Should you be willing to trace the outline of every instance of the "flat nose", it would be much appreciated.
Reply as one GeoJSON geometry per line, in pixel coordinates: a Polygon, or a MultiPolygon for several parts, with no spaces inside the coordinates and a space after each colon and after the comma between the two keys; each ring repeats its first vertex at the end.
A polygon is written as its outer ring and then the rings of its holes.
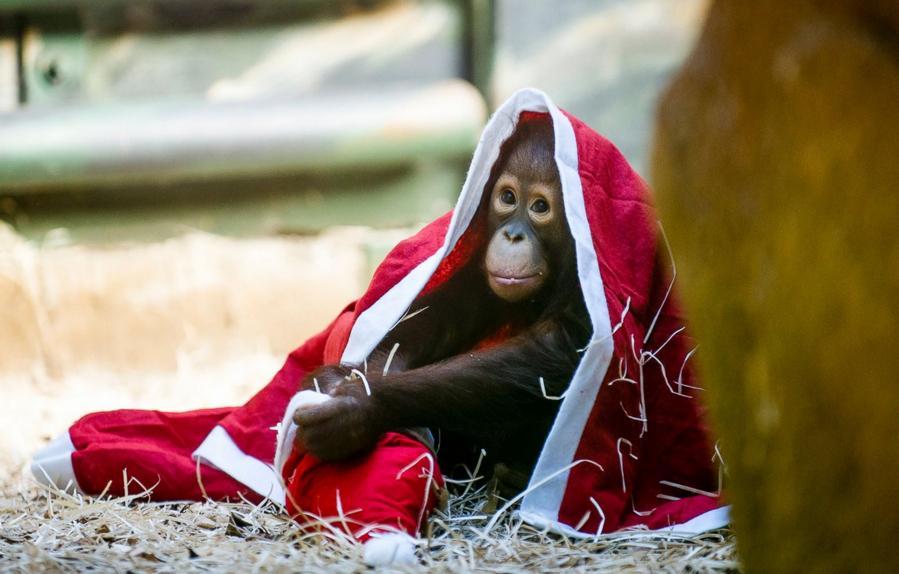
{"type": "Polygon", "coordinates": [[[520,231],[507,228],[503,230],[503,236],[510,242],[514,244],[523,240],[524,238],[524,233],[520,231]]]}

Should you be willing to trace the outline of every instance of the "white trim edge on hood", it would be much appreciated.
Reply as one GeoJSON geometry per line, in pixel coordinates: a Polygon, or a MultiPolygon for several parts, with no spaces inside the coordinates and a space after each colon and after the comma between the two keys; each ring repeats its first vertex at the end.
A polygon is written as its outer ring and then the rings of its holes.
{"type": "Polygon", "coordinates": [[[36,480],[41,484],[65,490],[72,488],[77,492],[82,492],[78,483],[71,456],[76,450],[68,430],[55,438],[41,449],[33,457],[29,468],[36,480]]]}
{"type": "Polygon", "coordinates": [[[578,273],[593,328],[593,340],[574,376],[555,422],[549,434],[531,479],[532,486],[554,474],[558,474],[538,488],[534,488],[523,499],[522,508],[528,516],[535,515],[556,521],[568,478],[568,471],[557,472],[572,461],[600,386],[596,381],[604,380],[613,352],[610,319],[592,236],[587,218],[578,166],[577,141],[570,121],[544,92],[533,89],[523,89],[511,96],[491,117],[481,136],[442,246],[360,315],[353,327],[341,361],[346,364],[360,364],[408,309],[444,258],[452,249],[472,220],[502,144],[514,132],[520,112],[528,111],[549,113],[553,121],[555,142],[555,159],[560,173],[566,216],[575,242],[578,273]]]}
{"type": "Polygon", "coordinates": [[[219,470],[227,474],[239,482],[245,485],[258,494],[282,505],[285,503],[285,492],[280,483],[279,476],[271,466],[260,460],[243,452],[228,433],[226,429],[221,426],[217,425],[206,437],[199,447],[192,453],[192,458],[219,470]]]}
{"type": "MultiPolygon", "coordinates": [[[[585,208],[578,166],[577,142],[570,121],[544,92],[533,89],[523,89],[511,96],[493,115],[482,133],[442,246],[395,285],[359,316],[353,326],[341,362],[347,364],[361,364],[408,308],[470,224],[502,144],[514,132],[520,112],[528,111],[549,113],[553,121],[555,141],[555,158],[560,174],[567,219],[575,242],[578,273],[593,328],[593,340],[576,371],[542,451],[531,480],[531,486],[545,480],[545,484],[530,491],[522,501],[522,516],[532,517],[535,521],[556,523],[569,473],[558,471],[572,462],[600,386],[596,381],[604,379],[613,351],[608,307],[585,208]]],[[[242,452],[223,428],[216,427],[194,454],[261,494],[283,503],[283,490],[273,469],[263,462],[242,452]]]]}
{"type": "Polygon", "coordinates": [[[671,525],[653,530],[637,529],[606,534],[592,534],[579,531],[559,521],[547,520],[544,516],[537,514],[531,514],[524,511],[517,511],[516,516],[535,527],[547,530],[551,532],[578,539],[594,539],[604,537],[612,537],[621,534],[645,533],[652,536],[667,535],[678,537],[690,537],[710,531],[726,527],[730,524],[730,511],[731,507],[727,505],[710,510],[683,523],[671,525]]]}

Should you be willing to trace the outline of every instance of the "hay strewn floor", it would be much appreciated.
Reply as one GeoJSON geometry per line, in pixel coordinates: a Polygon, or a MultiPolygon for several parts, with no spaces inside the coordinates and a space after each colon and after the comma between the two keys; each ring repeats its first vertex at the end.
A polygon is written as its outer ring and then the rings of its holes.
{"type": "MultiPolygon", "coordinates": [[[[0,515],[0,572],[348,572],[365,571],[360,548],[343,540],[301,533],[274,505],[255,507],[249,504],[149,504],[137,499],[93,500],[41,489],[22,468],[32,453],[86,412],[125,407],[177,410],[243,403],[272,376],[284,359],[285,350],[327,322],[296,310],[296,299],[315,301],[328,318],[353,295],[324,290],[316,279],[329,275],[336,249],[349,253],[361,243],[357,235],[259,242],[190,236],[160,245],[108,248],[35,248],[8,234],[0,237],[0,294],[10,294],[12,320],[0,321],[0,341],[6,342],[0,360],[0,515]],[[134,269],[147,267],[140,293],[155,292],[148,307],[134,302],[134,269]],[[53,272],[59,264],[77,259],[89,273],[53,272]],[[169,260],[181,258],[190,253],[188,271],[173,274],[169,260]],[[232,267],[245,266],[237,282],[232,267]],[[111,349],[105,342],[107,335],[117,342],[111,349]]],[[[421,542],[419,571],[455,572],[492,571],[718,572],[736,570],[734,540],[726,531],[691,539],[654,537],[638,531],[580,543],[542,533],[504,516],[489,533],[482,532],[490,518],[483,515],[484,490],[472,489],[467,495],[451,497],[447,510],[429,521],[429,536],[421,542]]]]}
{"type": "MultiPolygon", "coordinates": [[[[85,571],[148,572],[351,572],[366,570],[359,547],[333,535],[303,534],[273,505],[204,503],[172,504],[138,502],[139,494],[127,498],[94,500],[28,485],[12,488],[8,483],[0,495],[0,572],[68,572],[85,571]]],[[[538,531],[507,516],[488,533],[482,532],[489,518],[479,512],[484,500],[483,487],[467,495],[452,497],[446,511],[433,517],[429,524],[430,536],[419,543],[420,566],[403,571],[469,572],[480,571],[515,572],[597,571],[602,572],[726,572],[737,570],[733,538],[726,530],[692,538],[654,536],[640,531],[577,542],[538,531]]]]}

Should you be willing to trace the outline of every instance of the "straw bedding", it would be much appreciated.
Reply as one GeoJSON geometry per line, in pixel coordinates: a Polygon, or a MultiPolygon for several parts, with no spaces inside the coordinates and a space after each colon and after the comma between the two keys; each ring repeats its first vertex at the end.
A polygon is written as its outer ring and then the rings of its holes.
{"type": "MultiPolygon", "coordinates": [[[[6,452],[0,454],[0,572],[67,572],[90,571],[131,572],[353,572],[365,569],[360,548],[326,527],[323,534],[304,534],[272,503],[256,507],[248,502],[224,503],[163,504],[143,502],[144,485],[133,484],[130,496],[122,498],[87,498],[37,486],[24,466],[27,455],[81,413],[105,406],[104,389],[118,389],[114,399],[130,406],[174,407],[179,399],[183,408],[208,407],[209,396],[195,397],[191,385],[178,384],[187,377],[203,387],[215,380],[226,400],[236,402],[247,393],[247,381],[260,380],[277,366],[277,358],[262,355],[215,367],[192,366],[187,374],[129,376],[114,386],[108,378],[73,375],[61,381],[7,383],[12,394],[0,407],[0,442],[6,452]],[[153,388],[152,402],[144,393],[153,388]]],[[[507,512],[488,529],[492,517],[484,510],[485,504],[503,506],[489,500],[483,480],[455,485],[445,510],[434,514],[420,543],[418,571],[456,572],[498,571],[717,572],[737,570],[733,536],[726,530],[694,538],[658,537],[642,531],[611,535],[594,540],[576,541],[534,530],[507,512]]]]}
{"type": "MultiPolygon", "coordinates": [[[[121,572],[353,572],[365,569],[360,548],[324,524],[321,533],[303,533],[272,503],[255,506],[249,503],[142,503],[143,489],[122,498],[89,498],[9,480],[0,493],[0,572],[116,571],[121,572]]],[[[488,532],[483,531],[489,518],[481,510],[487,497],[483,486],[453,494],[446,509],[429,520],[426,536],[419,541],[420,565],[410,571],[462,572],[481,571],[513,572],[522,571],[549,572],[559,571],[660,572],[706,571],[723,572],[738,570],[733,538],[726,530],[690,538],[654,535],[637,531],[578,542],[533,529],[508,514],[488,532]]]]}

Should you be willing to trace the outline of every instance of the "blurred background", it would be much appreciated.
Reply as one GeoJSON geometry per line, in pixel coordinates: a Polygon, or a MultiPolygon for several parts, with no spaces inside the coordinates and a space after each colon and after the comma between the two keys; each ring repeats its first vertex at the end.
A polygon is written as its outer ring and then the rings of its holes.
{"type": "Polygon", "coordinates": [[[646,173],[655,102],[670,76],[685,58],[707,10],[704,0],[14,0],[0,0],[0,395],[0,476],[14,471],[36,447],[87,411],[124,407],[175,409],[241,403],[269,380],[287,352],[322,327],[363,289],[376,263],[396,241],[453,206],[478,136],[491,110],[520,87],[535,86],[616,143],[640,173],[646,173]]]}

